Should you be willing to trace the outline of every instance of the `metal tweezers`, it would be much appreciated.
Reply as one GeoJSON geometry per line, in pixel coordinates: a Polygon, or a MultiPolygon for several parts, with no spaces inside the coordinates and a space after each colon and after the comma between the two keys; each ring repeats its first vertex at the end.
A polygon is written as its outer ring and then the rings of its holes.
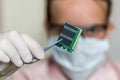
{"type": "Polygon", "coordinates": [[[57,41],[48,45],[44,48],[43,49],[45,52],[49,49],[51,48],[58,43],[62,41],[62,39],[61,39],[57,41]]]}

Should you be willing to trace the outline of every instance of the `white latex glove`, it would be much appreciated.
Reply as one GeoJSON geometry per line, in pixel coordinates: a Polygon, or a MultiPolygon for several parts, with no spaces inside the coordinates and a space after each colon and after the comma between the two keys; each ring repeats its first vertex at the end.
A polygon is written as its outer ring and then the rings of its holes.
{"type": "Polygon", "coordinates": [[[44,59],[45,55],[44,56],[44,52],[43,50],[37,42],[33,39],[27,35],[25,34],[21,34],[15,31],[13,31],[0,35],[0,62],[2,62],[6,64],[6,63],[13,62],[13,64],[14,64],[19,67],[23,65],[24,63],[28,63],[31,62],[33,57],[37,58],[38,59],[44,59]]]}

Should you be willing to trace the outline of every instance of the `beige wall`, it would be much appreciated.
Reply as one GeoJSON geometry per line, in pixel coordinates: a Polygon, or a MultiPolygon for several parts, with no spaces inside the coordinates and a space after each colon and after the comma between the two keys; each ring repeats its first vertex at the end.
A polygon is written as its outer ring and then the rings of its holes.
{"type": "Polygon", "coordinates": [[[36,39],[42,46],[44,45],[46,40],[45,39],[43,27],[44,27],[44,23],[45,9],[44,11],[45,3],[44,5],[45,1],[46,0],[1,0],[2,2],[2,10],[3,26],[3,32],[7,31],[16,30],[16,31],[23,32],[27,33],[36,39]]]}
{"type": "Polygon", "coordinates": [[[120,61],[120,25],[119,27],[120,23],[120,0],[112,0],[114,3],[113,9],[113,13],[111,19],[111,20],[113,23],[115,27],[114,31],[112,35],[111,42],[111,46],[110,55],[114,58],[120,61]]]}
{"type": "MultiPolygon", "coordinates": [[[[45,13],[44,9],[45,5],[45,0],[1,0],[0,1],[2,1],[2,12],[3,16],[2,14],[3,20],[3,31],[5,31],[16,30],[21,32],[25,32],[29,34],[33,37],[34,37],[43,47],[46,42],[46,40],[44,36],[43,24],[44,20],[45,13]]],[[[119,26],[120,20],[120,15],[119,17],[120,11],[120,0],[113,0],[114,2],[113,14],[111,20],[114,24],[116,26],[111,39],[111,44],[110,55],[114,58],[120,60],[120,30],[119,32],[120,28],[119,26]]]]}

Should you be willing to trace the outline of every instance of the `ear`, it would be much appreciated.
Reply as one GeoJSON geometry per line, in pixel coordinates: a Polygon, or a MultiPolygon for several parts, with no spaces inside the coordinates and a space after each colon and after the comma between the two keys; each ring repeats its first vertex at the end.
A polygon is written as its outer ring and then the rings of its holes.
{"type": "Polygon", "coordinates": [[[110,38],[112,31],[113,33],[114,25],[111,23],[109,23],[107,29],[106,37],[109,38],[110,38]]]}
{"type": "Polygon", "coordinates": [[[50,23],[47,21],[46,20],[44,24],[45,26],[45,30],[47,34],[48,37],[49,35],[49,31],[50,33],[49,28],[50,23]]]}
{"type": "Polygon", "coordinates": [[[49,22],[47,21],[46,20],[44,24],[45,26],[46,31],[49,27],[49,22]]]}

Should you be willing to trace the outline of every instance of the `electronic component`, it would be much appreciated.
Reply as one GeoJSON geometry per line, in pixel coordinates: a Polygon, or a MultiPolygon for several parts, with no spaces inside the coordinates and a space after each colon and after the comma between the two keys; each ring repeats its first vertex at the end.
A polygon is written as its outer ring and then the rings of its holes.
{"type": "MultiPolygon", "coordinates": [[[[44,48],[42,49],[45,51],[46,51],[51,48],[55,45],[61,48],[65,49],[69,52],[72,52],[73,51],[78,38],[79,38],[80,35],[82,31],[82,29],[71,25],[67,23],[65,23],[62,31],[61,32],[59,37],[57,41],[53,43],[50,44],[44,48]]],[[[0,77],[7,75],[8,75],[9,72],[11,72],[11,70],[15,70],[15,71],[19,69],[19,68],[13,65],[14,64],[9,64],[11,65],[9,66],[5,69],[1,71],[0,72],[0,77]]],[[[33,61],[30,63],[28,64],[34,63],[38,61],[39,60],[33,57],[33,61]]]]}
{"type": "Polygon", "coordinates": [[[69,52],[72,52],[73,51],[77,41],[82,31],[82,29],[78,27],[76,27],[67,23],[65,23],[63,28],[58,39],[58,40],[62,40],[61,39],[63,40],[58,43],[55,45],[66,50],[69,52]]]}

